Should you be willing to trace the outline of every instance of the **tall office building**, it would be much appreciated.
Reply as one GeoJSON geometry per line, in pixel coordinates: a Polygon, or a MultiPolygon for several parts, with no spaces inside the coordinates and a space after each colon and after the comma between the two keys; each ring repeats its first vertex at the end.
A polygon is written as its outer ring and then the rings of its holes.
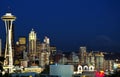
{"type": "MultiPolygon", "coordinates": [[[[23,37],[19,37],[19,39],[16,43],[15,47],[14,58],[15,62],[17,60],[21,61],[20,60],[24,58],[23,54],[24,56],[23,52],[26,52],[26,47],[27,49],[26,44],[26,37],[22,36],[23,37]]],[[[27,56],[26,55],[26,57],[27,57],[27,56]]]]}
{"type": "Polygon", "coordinates": [[[88,60],[87,64],[90,65],[95,66],[95,60],[94,53],[93,52],[89,52],[88,55],[88,60]]]}
{"type": "Polygon", "coordinates": [[[38,59],[42,50],[42,46],[40,40],[37,39],[36,44],[36,58],[38,59]]]}
{"type": "Polygon", "coordinates": [[[43,40],[45,44],[46,51],[50,53],[50,40],[46,35],[44,39],[45,40],[43,40]]]}
{"type": "Polygon", "coordinates": [[[102,52],[97,52],[99,53],[95,53],[95,69],[99,71],[104,70],[104,56],[102,52]]]}
{"type": "Polygon", "coordinates": [[[104,70],[113,71],[114,69],[114,60],[105,60],[104,65],[104,70]]]}
{"type": "Polygon", "coordinates": [[[37,36],[35,31],[34,30],[33,28],[29,34],[29,54],[30,60],[33,60],[34,62],[36,54],[36,49],[37,47],[36,46],[37,36]]]}
{"type": "Polygon", "coordinates": [[[41,51],[39,55],[39,65],[43,67],[44,67],[44,66],[49,64],[49,58],[50,54],[46,49],[46,44],[45,43],[41,43],[41,51]]]}
{"type": "Polygon", "coordinates": [[[87,56],[86,47],[80,47],[80,64],[82,65],[86,64],[86,58],[87,56]]]}
{"type": "Polygon", "coordinates": [[[49,45],[50,43],[50,39],[46,36],[45,35],[44,42],[45,44],[49,45]]]}
{"type": "Polygon", "coordinates": [[[41,50],[41,44],[40,40],[37,39],[36,44],[36,51],[38,54],[41,50]]]}
{"type": "Polygon", "coordinates": [[[54,59],[57,49],[55,46],[51,46],[50,49],[50,64],[53,64],[55,62],[54,59]]]}

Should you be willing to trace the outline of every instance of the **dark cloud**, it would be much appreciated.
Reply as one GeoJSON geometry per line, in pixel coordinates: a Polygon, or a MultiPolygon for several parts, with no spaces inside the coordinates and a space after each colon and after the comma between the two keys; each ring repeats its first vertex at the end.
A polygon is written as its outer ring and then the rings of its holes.
{"type": "Polygon", "coordinates": [[[97,36],[94,42],[99,45],[102,46],[109,47],[114,46],[115,43],[114,42],[110,37],[103,35],[99,35],[101,36],[97,36]]]}
{"type": "Polygon", "coordinates": [[[88,45],[92,48],[94,48],[98,50],[107,51],[119,51],[120,48],[119,45],[120,47],[119,43],[118,43],[110,37],[106,35],[98,35],[100,36],[96,36],[95,39],[94,38],[91,42],[90,40],[90,45],[88,45]]]}

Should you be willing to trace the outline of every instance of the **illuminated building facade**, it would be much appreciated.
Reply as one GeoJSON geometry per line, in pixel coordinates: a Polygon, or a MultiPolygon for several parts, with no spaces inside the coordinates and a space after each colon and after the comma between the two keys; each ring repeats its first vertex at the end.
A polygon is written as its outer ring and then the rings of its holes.
{"type": "Polygon", "coordinates": [[[14,60],[15,62],[14,62],[15,65],[19,65],[20,64],[20,61],[21,59],[25,59],[25,56],[27,57],[25,54],[26,53],[26,49],[28,48],[26,47],[26,37],[23,36],[22,37],[19,37],[18,41],[16,42],[16,45],[15,45],[15,52],[14,53],[15,56],[14,56],[14,60]],[[25,55],[25,56],[24,55],[25,55]],[[19,62],[19,63],[18,63],[19,62]]]}
{"type": "Polygon", "coordinates": [[[24,72],[33,72],[40,73],[44,70],[42,68],[38,67],[34,67],[36,66],[32,67],[28,67],[24,68],[24,72]]]}
{"type": "Polygon", "coordinates": [[[55,60],[54,60],[57,49],[55,46],[50,46],[50,64],[56,63],[55,62],[55,60]]]}
{"type": "Polygon", "coordinates": [[[34,30],[33,28],[29,34],[29,59],[33,61],[35,61],[36,51],[36,46],[37,36],[34,30]]]}
{"type": "Polygon", "coordinates": [[[41,44],[40,40],[37,39],[36,44],[36,52],[39,53],[40,53],[41,49],[41,44]]]}
{"type": "Polygon", "coordinates": [[[50,53],[50,40],[46,35],[44,39],[45,40],[43,40],[45,44],[45,47],[46,51],[50,53]]]}
{"type": "Polygon", "coordinates": [[[61,64],[67,64],[68,60],[65,56],[65,54],[62,54],[62,58],[59,59],[58,63],[61,64]]]}
{"type": "Polygon", "coordinates": [[[86,62],[87,58],[86,60],[87,56],[86,47],[80,47],[80,63],[81,65],[86,64],[86,62]]]}
{"type": "MultiPolygon", "coordinates": [[[[105,70],[105,61],[103,52],[96,51],[98,52],[94,51],[90,52],[86,52],[86,47],[80,47],[80,55],[79,58],[80,58],[79,62],[80,60],[79,64],[82,65],[93,66],[96,68],[94,69],[98,71],[105,70]]],[[[109,68],[111,68],[110,66],[109,68]]],[[[110,63],[109,62],[109,64],[110,64],[110,63]]]]}
{"type": "Polygon", "coordinates": [[[50,50],[51,54],[55,54],[57,50],[58,49],[54,46],[50,46],[50,50]]]}
{"type": "Polygon", "coordinates": [[[114,60],[105,60],[104,65],[104,70],[107,71],[113,71],[114,69],[114,60]]]}
{"type": "Polygon", "coordinates": [[[19,44],[22,45],[26,45],[26,37],[22,36],[23,37],[19,37],[19,44]]]}
{"type": "Polygon", "coordinates": [[[24,57],[27,57],[27,53],[26,55],[27,51],[26,53],[27,49],[26,38],[27,37],[21,36],[23,37],[19,37],[19,44],[20,50],[22,53],[22,59],[27,59],[24,57]]]}
{"type": "Polygon", "coordinates": [[[45,37],[42,44],[40,41],[40,40],[37,39],[37,37],[36,33],[32,28],[32,30],[29,34],[29,48],[28,52],[29,50],[28,56],[29,54],[29,62],[30,60],[31,64],[35,64],[43,67],[46,65],[48,65],[50,61],[49,62],[50,52],[50,41],[48,37],[45,37]]]}
{"type": "Polygon", "coordinates": [[[93,52],[89,52],[91,53],[88,53],[88,63],[87,61],[88,65],[91,65],[95,66],[95,57],[93,52]]]}
{"type": "Polygon", "coordinates": [[[41,53],[39,58],[40,60],[40,66],[44,67],[44,66],[49,64],[50,62],[50,41],[48,37],[46,35],[43,41],[45,42],[40,44],[42,45],[42,48],[41,53]]]}
{"type": "Polygon", "coordinates": [[[104,61],[104,56],[102,52],[97,52],[99,53],[95,53],[95,69],[99,71],[104,70],[104,63],[105,59],[104,61]]]}
{"type": "Polygon", "coordinates": [[[46,65],[50,64],[49,63],[50,51],[49,53],[46,49],[46,44],[44,43],[41,44],[42,47],[40,48],[42,48],[41,51],[40,55],[39,56],[39,65],[43,67],[46,65]]]}
{"type": "Polygon", "coordinates": [[[5,59],[4,66],[7,66],[8,68],[8,72],[11,73],[13,72],[13,59],[12,46],[12,39],[11,41],[12,37],[12,33],[13,21],[15,21],[16,17],[14,16],[10,13],[6,13],[4,16],[3,15],[1,19],[5,22],[6,34],[6,44],[5,53],[5,57],[4,55],[5,59]]]}
{"type": "Polygon", "coordinates": [[[72,62],[77,63],[79,63],[79,59],[76,53],[72,52],[72,62]]]}

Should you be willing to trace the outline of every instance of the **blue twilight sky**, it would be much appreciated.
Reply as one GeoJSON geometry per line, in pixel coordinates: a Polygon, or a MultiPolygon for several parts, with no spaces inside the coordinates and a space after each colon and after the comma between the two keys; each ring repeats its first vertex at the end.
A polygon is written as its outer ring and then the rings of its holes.
{"type": "MultiPolygon", "coordinates": [[[[8,10],[8,6],[12,9],[10,10],[17,18],[18,19],[14,22],[15,26],[15,37],[16,41],[19,36],[24,36],[28,37],[28,33],[30,32],[33,27],[36,32],[37,32],[37,36],[42,42],[45,35],[49,37],[51,41],[51,45],[53,45],[57,47],[57,49],[65,51],[74,51],[79,50],[80,45],[81,46],[87,46],[88,50],[93,50],[112,51],[120,51],[120,0],[0,0],[0,16],[4,15],[8,10]]],[[[0,36],[4,43],[5,35],[5,29],[4,24],[2,20],[0,20],[0,36]]]]}

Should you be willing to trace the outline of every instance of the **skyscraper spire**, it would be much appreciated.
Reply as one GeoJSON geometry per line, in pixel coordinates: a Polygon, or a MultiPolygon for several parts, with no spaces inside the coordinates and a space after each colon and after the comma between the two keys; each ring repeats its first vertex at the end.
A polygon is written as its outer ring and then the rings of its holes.
{"type": "Polygon", "coordinates": [[[11,13],[11,11],[12,11],[10,6],[8,6],[7,13],[11,13]]]}
{"type": "Polygon", "coordinates": [[[12,35],[12,31],[13,21],[15,21],[16,17],[10,13],[6,13],[5,15],[0,18],[5,22],[6,34],[6,42],[5,55],[5,59],[7,60],[4,60],[8,62],[8,64],[4,62],[4,66],[7,66],[8,68],[8,72],[11,73],[13,72],[13,61],[12,48],[12,39],[11,41],[12,35]]]}

